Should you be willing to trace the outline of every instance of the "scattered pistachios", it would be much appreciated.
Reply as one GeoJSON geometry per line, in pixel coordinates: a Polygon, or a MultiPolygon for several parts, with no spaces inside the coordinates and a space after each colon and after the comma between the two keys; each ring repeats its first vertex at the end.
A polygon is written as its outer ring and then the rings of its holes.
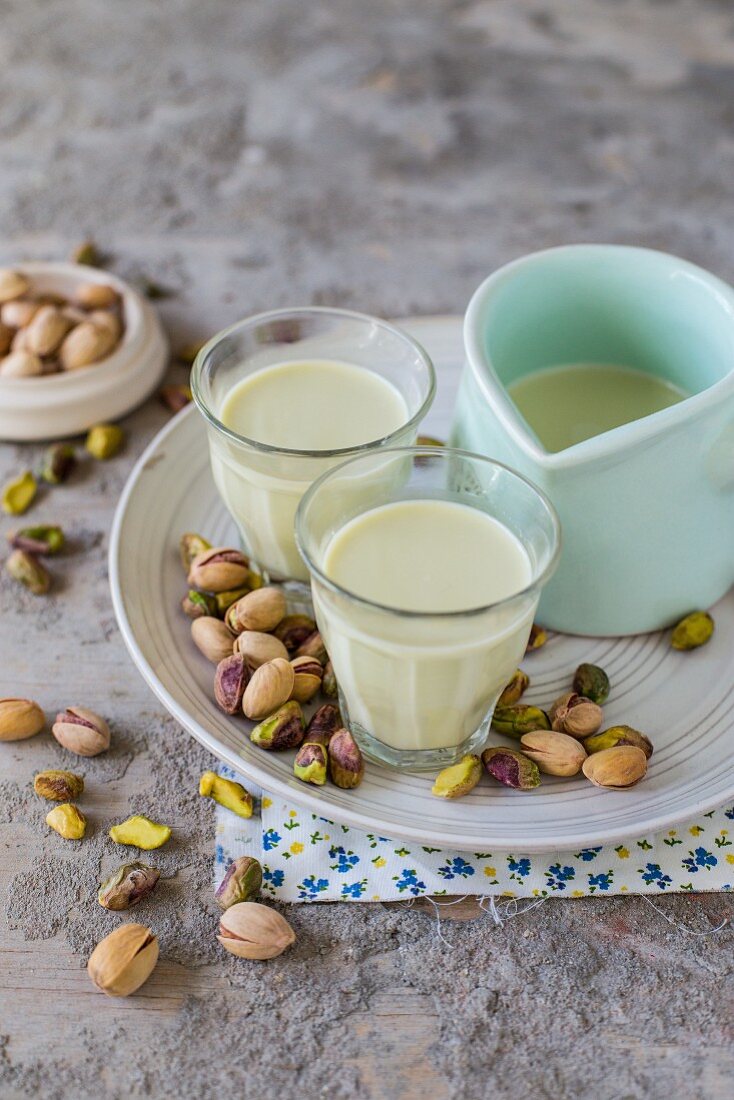
{"type": "Polygon", "coordinates": [[[144,850],[152,850],[160,847],[167,842],[172,833],[172,828],[157,823],[143,815],[135,815],[118,825],[112,826],[109,831],[110,838],[117,843],[137,847],[144,850]]]}
{"type": "Polygon", "coordinates": [[[201,777],[199,785],[199,795],[211,798],[220,805],[243,818],[251,818],[253,811],[253,798],[243,785],[235,781],[224,778],[211,771],[206,771],[201,777]]]}
{"type": "Polygon", "coordinates": [[[681,651],[691,650],[702,646],[708,643],[714,633],[714,620],[709,613],[701,611],[695,611],[685,617],[674,627],[671,637],[671,648],[681,651]]]}
{"type": "Polygon", "coordinates": [[[130,996],[150,977],[158,961],[159,947],[157,939],[150,928],[136,923],[128,923],[118,927],[97,945],[88,961],[87,970],[92,983],[102,992],[110,996],[130,996]]]}
{"type": "Polygon", "coordinates": [[[141,862],[136,861],[119,867],[116,872],[101,884],[97,897],[101,906],[112,911],[124,911],[134,906],[149,896],[155,888],[160,878],[160,871],[141,862]]]}
{"type": "Polygon", "coordinates": [[[249,856],[244,856],[233,860],[229,865],[222,881],[215,892],[215,899],[222,910],[226,910],[234,905],[251,900],[259,894],[262,884],[262,867],[258,860],[249,856]]]}
{"type": "MultiPolygon", "coordinates": [[[[41,377],[63,370],[73,370],[98,364],[115,350],[123,334],[122,302],[117,291],[109,283],[87,282],[78,285],[72,298],[34,290],[28,277],[17,271],[5,268],[0,270],[0,321],[3,330],[0,334],[0,378],[20,378],[41,377]]],[[[91,244],[86,244],[82,255],[90,255],[91,244]]]]}
{"type": "Polygon", "coordinates": [[[473,754],[467,754],[459,762],[444,769],[437,776],[431,791],[434,796],[446,799],[453,799],[463,797],[476,787],[481,778],[482,770],[480,757],[473,754]]]}

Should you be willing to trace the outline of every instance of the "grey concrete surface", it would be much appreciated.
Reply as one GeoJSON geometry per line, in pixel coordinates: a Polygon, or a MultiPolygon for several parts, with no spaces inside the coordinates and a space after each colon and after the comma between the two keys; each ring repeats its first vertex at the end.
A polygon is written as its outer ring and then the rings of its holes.
{"type": "MultiPolygon", "coordinates": [[[[578,240],[604,240],[664,247],[734,280],[734,13],[728,0],[344,0],[337,3],[236,0],[0,0],[0,259],[63,257],[85,236],[93,234],[123,276],[154,279],[174,292],[159,308],[175,342],[206,335],[256,308],[304,302],[344,304],[383,314],[460,311],[478,281],[497,265],[531,249],[578,240]]],[[[78,854],[47,835],[28,784],[34,770],[66,760],[49,736],[2,749],[0,764],[0,946],[0,1096],[14,1097],[263,1096],[418,1098],[725,1098],[734,1093],[731,930],[704,939],[689,935],[634,898],[553,901],[500,927],[467,908],[438,935],[430,909],[332,905],[291,910],[299,941],[291,953],[263,967],[222,958],[210,931],[216,919],[209,886],[212,814],[194,793],[206,755],[167,718],[127,659],[108,598],[105,555],[111,512],[133,460],[167,416],[153,400],[126,421],[128,450],[104,468],[86,462],[67,487],[39,501],[32,517],[64,522],[75,550],[58,563],[56,592],[42,604],[0,580],[0,695],[35,695],[49,709],[80,701],[106,714],[114,727],[114,751],[86,766],[92,831],[78,854]],[[175,825],[177,841],[162,857],[167,878],[157,898],[135,912],[160,931],[164,960],[140,996],[118,1003],[93,993],[82,967],[95,940],[116,922],[93,901],[108,821],[144,809],[175,825]]],[[[656,898],[668,918],[703,932],[733,914],[731,896],[656,898]]],[[[1,479],[36,460],[37,448],[0,447],[1,479]]]]}

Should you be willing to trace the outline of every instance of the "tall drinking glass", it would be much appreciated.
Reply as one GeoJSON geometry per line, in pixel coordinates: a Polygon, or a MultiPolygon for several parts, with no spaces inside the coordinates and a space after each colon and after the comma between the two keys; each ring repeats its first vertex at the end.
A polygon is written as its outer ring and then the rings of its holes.
{"type": "MultiPolygon", "coordinates": [[[[308,581],[308,573],[294,542],[294,517],[302,495],[315,479],[343,459],[387,446],[414,443],[419,424],[431,405],[435,389],[434,369],[426,353],[408,334],[377,318],[337,309],[306,308],[265,312],[236,324],[213,338],[198,354],[191,377],[194,400],[207,423],[212,471],[220,495],[239,528],[245,549],[256,567],[270,579],[308,581]],[[285,364],[324,362],[347,364],[382,380],[386,399],[391,403],[391,429],[371,438],[359,438],[353,446],[332,446],[340,426],[324,412],[317,425],[318,447],[294,450],[266,438],[248,438],[224,423],[223,408],[234,387],[259,372],[285,364]]],[[[300,411],[286,388],[283,393],[283,417],[293,423],[300,411]]],[[[348,411],[359,427],[359,397],[348,411]]]]}
{"type": "Polygon", "coordinates": [[[522,476],[488,458],[448,448],[405,448],[380,451],[350,459],[319,478],[304,496],[296,518],[296,538],[310,573],[315,614],[334,667],[343,715],[365,754],[389,766],[408,769],[437,769],[483,747],[495,702],[523,656],[541,590],[558,564],[560,532],[558,520],[549,500],[522,476]],[[353,569],[358,562],[353,588],[335,580],[337,555],[353,569]],[[419,611],[407,606],[422,582],[411,580],[422,572],[431,580],[419,611]],[[491,591],[496,581],[509,595],[492,603],[480,603],[472,593],[491,591]],[[370,597],[371,587],[395,592],[390,603],[370,597]],[[389,575],[401,558],[402,579],[396,585],[389,575]],[[463,575],[455,575],[459,558],[463,575]],[[369,544],[368,559],[359,561],[369,544]],[[482,574],[494,570],[494,578],[482,574]]]}

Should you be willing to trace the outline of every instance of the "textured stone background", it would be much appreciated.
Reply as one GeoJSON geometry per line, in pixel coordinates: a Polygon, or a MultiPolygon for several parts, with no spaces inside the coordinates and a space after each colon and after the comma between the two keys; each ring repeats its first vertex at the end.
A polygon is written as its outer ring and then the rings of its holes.
{"type": "MultiPolygon", "coordinates": [[[[332,4],[287,0],[124,0],[0,0],[0,258],[61,257],[89,233],[111,254],[120,275],[152,278],[176,292],[160,308],[175,342],[203,336],[259,307],[306,302],[346,304],[383,314],[460,311],[478,280],[499,264],[533,248],[578,240],[606,240],[664,247],[734,279],[734,16],[728,0],[345,0],[332,4]]],[[[111,511],[132,462],[167,414],[153,402],[125,422],[131,437],[126,453],[104,468],[85,463],[69,486],[38,503],[33,517],[65,522],[76,552],[57,565],[57,593],[42,604],[0,581],[0,695],[35,695],[49,708],[81,701],[111,717],[115,749],[87,768],[92,835],[77,854],[47,835],[27,782],[35,769],[65,760],[48,736],[0,752],[0,889],[5,896],[0,983],[0,1096],[13,1097],[292,1095],[412,1100],[419,1097],[659,1098],[731,1097],[734,1087],[731,931],[697,939],[668,924],[638,898],[552,901],[498,929],[485,918],[444,923],[441,940],[429,910],[335,906],[293,910],[299,943],[287,956],[261,968],[223,959],[210,934],[215,915],[210,898],[211,812],[193,793],[207,756],[164,715],[129,662],[115,625],[107,591],[105,552],[111,511]],[[119,1004],[94,995],[82,967],[93,942],[115,923],[92,900],[98,873],[110,860],[103,838],[107,822],[140,808],[171,822],[178,838],[158,860],[169,876],[155,900],[136,912],[160,931],[165,960],[140,996],[119,1004]]],[[[667,916],[703,931],[734,912],[732,897],[660,898],[667,916]]],[[[33,448],[1,446],[1,478],[34,461],[33,448]]]]}

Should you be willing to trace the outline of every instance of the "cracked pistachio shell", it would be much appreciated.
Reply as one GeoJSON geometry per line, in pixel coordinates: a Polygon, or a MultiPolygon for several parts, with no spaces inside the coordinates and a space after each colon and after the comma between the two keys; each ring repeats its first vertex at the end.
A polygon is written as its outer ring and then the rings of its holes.
{"type": "Polygon", "coordinates": [[[38,796],[50,801],[65,802],[70,801],[81,796],[84,790],[84,779],[69,771],[61,770],[47,770],[37,774],[34,779],[34,791],[38,796]]]}
{"type": "Polygon", "coordinates": [[[480,782],[482,771],[481,761],[478,755],[472,754],[467,754],[457,763],[442,770],[435,779],[431,792],[434,796],[446,799],[460,798],[469,793],[480,782]]]}
{"type": "Polygon", "coordinates": [[[572,776],[579,773],[586,758],[586,751],[579,741],[565,733],[541,730],[537,730],[523,735],[520,742],[522,752],[537,764],[541,773],[557,776],[572,776]]]}
{"type": "Polygon", "coordinates": [[[199,796],[212,798],[215,802],[239,816],[245,818],[251,818],[253,811],[253,799],[251,794],[238,782],[224,778],[211,771],[206,771],[201,777],[199,785],[199,796]]]}
{"type": "Polygon", "coordinates": [[[257,631],[243,631],[236,639],[234,643],[234,651],[245,657],[250,667],[253,671],[262,665],[277,658],[288,660],[288,652],[283,642],[270,634],[257,631]]]}
{"type": "Polygon", "coordinates": [[[711,639],[714,631],[714,621],[709,613],[701,611],[696,611],[683,618],[673,629],[671,637],[671,648],[682,651],[694,649],[704,645],[711,639]]]}
{"type": "Polygon", "coordinates": [[[530,677],[521,669],[517,669],[508,683],[503,690],[498,700],[497,706],[502,707],[511,706],[519,702],[520,699],[530,684],[530,677]]]}
{"type": "Polygon", "coordinates": [[[83,707],[74,706],[58,713],[52,731],[55,738],[66,749],[81,756],[90,757],[107,750],[111,740],[109,727],[102,717],[83,707]]]}
{"type": "Polygon", "coordinates": [[[551,724],[548,714],[543,710],[534,706],[522,704],[503,707],[497,706],[493,714],[491,724],[493,729],[508,736],[519,738],[525,733],[538,729],[551,729],[551,724]]]}
{"type": "Polygon", "coordinates": [[[89,959],[87,968],[90,979],[99,990],[110,996],[127,996],[135,992],[150,976],[158,962],[159,948],[157,939],[150,928],[139,924],[129,923],[118,927],[97,945],[89,959]]]}
{"type": "Polygon", "coordinates": [[[184,570],[187,575],[195,558],[199,555],[204,553],[212,548],[211,543],[197,533],[187,532],[180,537],[179,544],[179,550],[181,562],[184,570]]]}
{"type": "Polygon", "coordinates": [[[73,803],[65,803],[57,806],[46,815],[46,822],[48,826],[56,831],[62,838],[72,840],[82,840],[85,834],[87,821],[84,814],[73,803]]]}
{"type": "Polygon", "coordinates": [[[0,698],[0,742],[5,742],[21,740],[31,737],[41,732],[45,724],[45,716],[39,705],[32,700],[20,698],[0,698]]]}
{"type": "Polygon", "coordinates": [[[232,654],[233,650],[234,637],[225,624],[217,618],[212,616],[201,616],[193,620],[191,624],[191,635],[195,644],[202,654],[211,662],[217,664],[226,657],[232,654]]]}
{"type": "Polygon", "coordinates": [[[200,553],[192,560],[188,574],[188,582],[191,587],[202,589],[214,593],[227,591],[246,585],[249,575],[249,561],[242,552],[235,548],[225,547],[213,547],[200,553]]]}
{"type": "Polygon", "coordinates": [[[620,790],[633,786],[643,778],[647,769],[647,757],[642,749],[632,745],[619,745],[590,754],[584,762],[582,770],[585,776],[598,787],[620,790]]]}
{"type": "Polygon", "coordinates": [[[494,746],[484,750],[482,754],[482,761],[489,775],[504,785],[514,789],[529,790],[539,786],[541,782],[538,765],[524,754],[514,749],[502,746],[494,746]]]}
{"type": "Polygon", "coordinates": [[[603,713],[601,707],[587,699],[573,693],[557,700],[553,707],[552,729],[582,739],[598,731],[603,721],[603,713]]]}
{"type": "Polygon", "coordinates": [[[305,727],[303,713],[299,704],[294,701],[289,701],[253,728],[250,734],[251,742],[261,748],[272,751],[295,748],[299,746],[303,740],[305,727]]]}
{"type": "Polygon", "coordinates": [[[224,878],[215,892],[215,899],[222,910],[226,910],[233,905],[248,901],[257,896],[262,886],[262,867],[258,860],[249,856],[244,856],[233,860],[227,869],[224,878]]]}
{"type": "Polygon", "coordinates": [[[271,714],[289,700],[294,687],[295,677],[294,669],[289,662],[281,658],[276,658],[256,668],[245,690],[242,703],[243,712],[249,719],[260,720],[271,714]]]}
{"type": "Polygon", "coordinates": [[[306,728],[304,742],[317,743],[327,746],[335,732],[343,726],[339,708],[333,704],[324,704],[313,714],[306,728]]]}
{"type": "Polygon", "coordinates": [[[277,638],[282,641],[289,653],[295,653],[301,644],[315,632],[317,623],[311,618],[302,614],[292,614],[284,617],[277,625],[274,633],[277,638]]]}
{"type": "Polygon", "coordinates": [[[107,880],[102,883],[98,892],[98,903],[109,911],[124,911],[142,901],[152,893],[160,877],[160,871],[141,862],[136,861],[121,866],[107,880]]]}
{"type": "Polygon", "coordinates": [[[304,782],[314,785],[324,785],[327,777],[327,748],[320,742],[310,742],[303,741],[294,760],[294,776],[304,782]]]}
{"type": "Polygon", "coordinates": [[[653,746],[650,740],[642,733],[626,725],[617,725],[609,728],[585,739],[583,743],[586,750],[589,754],[601,751],[621,745],[630,745],[640,748],[649,760],[653,752],[653,746]]]}
{"type": "Polygon", "coordinates": [[[301,703],[309,702],[320,689],[323,675],[323,669],[319,661],[312,657],[302,656],[293,659],[290,663],[294,673],[294,682],[290,697],[301,703]]]}
{"type": "Polygon", "coordinates": [[[143,815],[134,815],[120,824],[111,827],[108,834],[114,842],[125,845],[133,846],[146,850],[155,850],[167,842],[172,833],[171,827],[162,825],[155,822],[143,815]]]}
{"type": "Polygon", "coordinates": [[[233,905],[225,910],[221,918],[218,939],[219,943],[229,952],[243,958],[258,960],[264,960],[276,957],[288,948],[295,940],[295,933],[289,924],[276,910],[256,902],[244,901],[233,905]]]}
{"type": "Polygon", "coordinates": [[[181,606],[185,614],[192,620],[204,617],[211,617],[216,618],[218,615],[218,606],[215,596],[207,593],[200,592],[194,589],[190,589],[186,596],[182,599],[181,606]]]}
{"type": "Polygon", "coordinates": [[[587,663],[581,663],[576,670],[573,681],[573,690],[577,694],[600,706],[607,701],[610,693],[610,682],[606,673],[601,667],[587,663]]]}
{"type": "Polygon", "coordinates": [[[333,734],[328,745],[329,767],[330,778],[335,785],[343,789],[352,789],[357,787],[361,784],[365,769],[364,760],[360,749],[349,730],[343,727],[333,734]]]}
{"type": "Polygon", "coordinates": [[[266,586],[250,592],[230,608],[228,613],[233,619],[240,631],[247,630],[262,632],[271,632],[276,628],[285,615],[287,608],[286,598],[282,590],[273,586],[266,586]]]}

